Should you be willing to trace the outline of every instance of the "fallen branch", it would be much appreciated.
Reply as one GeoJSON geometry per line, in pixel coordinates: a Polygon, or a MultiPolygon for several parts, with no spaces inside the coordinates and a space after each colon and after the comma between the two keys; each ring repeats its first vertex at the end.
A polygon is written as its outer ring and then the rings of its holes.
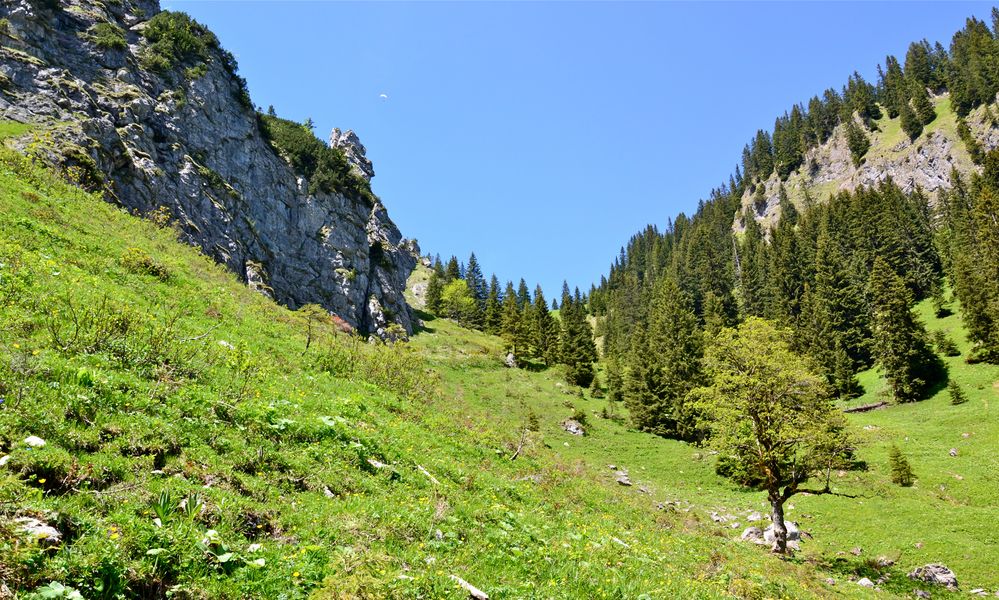
{"type": "Polygon", "coordinates": [[[422,465],[416,464],[417,469],[427,477],[429,478],[432,483],[436,485],[440,485],[440,482],[426,470],[422,465]]]}
{"type": "Polygon", "coordinates": [[[489,596],[485,593],[466,581],[456,575],[451,574],[450,578],[456,582],[469,593],[469,597],[478,600],[488,600],[489,596]]]}
{"type": "Polygon", "coordinates": [[[851,413],[866,412],[882,408],[888,406],[889,403],[886,401],[879,401],[881,402],[872,403],[854,407],[842,409],[844,413],[851,413]]]}
{"type": "Polygon", "coordinates": [[[510,459],[511,462],[516,460],[520,454],[524,447],[527,439],[528,430],[526,428],[522,433],[522,434],[519,440],[517,448],[513,454],[510,459]]]}

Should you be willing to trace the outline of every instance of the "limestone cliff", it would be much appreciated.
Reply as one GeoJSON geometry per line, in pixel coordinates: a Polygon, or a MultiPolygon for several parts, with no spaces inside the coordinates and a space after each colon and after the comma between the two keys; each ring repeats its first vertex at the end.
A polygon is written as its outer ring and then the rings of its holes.
{"type": "MultiPolygon", "coordinates": [[[[293,308],[316,302],[361,330],[389,337],[400,328],[411,333],[411,314],[403,296],[407,277],[415,265],[415,243],[405,241],[379,200],[371,195],[310,190],[310,186],[265,137],[231,57],[205,28],[194,27],[195,51],[171,41],[169,32],[156,36],[144,31],[160,11],[157,0],[6,0],[0,4],[0,118],[38,124],[32,137],[19,141],[26,150],[69,169],[83,184],[104,190],[108,199],[139,215],[158,214],[173,221],[186,239],[255,287],[293,308]]],[[[374,171],[355,135],[334,130],[333,140],[358,172],[370,179],[374,171]]]]}
{"type": "MultiPolygon", "coordinates": [[[[846,142],[844,127],[840,124],[827,142],[809,150],[804,157],[803,165],[781,183],[775,172],[763,184],[762,199],[758,189],[749,186],[742,199],[743,209],[749,209],[764,227],[774,224],[779,217],[779,188],[782,183],[790,200],[801,210],[803,206],[806,191],[813,201],[821,202],[836,192],[870,186],[890,178],[907,192],[919,187],[934,200],[936,191],[950,188],[950,176],[953,168],[964,175],[978,170],[957,131],[956,114],[951,110],[949,96],[944,94],[933,99],[937,116],[916,139],[910,141],[901,129],[899,119],[888,119],[886,115],[877,121],[877,130],[869,131],[871,146],[860,166],[854,165],[846,142]]],[[[999,147],[999,130],[985,117],[985,106],[972,111],[966,121],[973,135],[985,151],[999,147]]],[[[741,215],[736,215],[734,229],[739,232],[745,227],[741,215]]]]}

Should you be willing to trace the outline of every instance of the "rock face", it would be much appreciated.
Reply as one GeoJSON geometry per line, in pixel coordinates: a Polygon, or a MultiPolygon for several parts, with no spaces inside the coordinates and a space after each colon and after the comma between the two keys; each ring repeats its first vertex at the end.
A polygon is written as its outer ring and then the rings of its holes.
{"type": "Polygon", "coordinates": [[[331,147],[342,150],[348,162],[357,174],[369,182],[374,175],[374,171],[372,163],[366,156],[366,150],[354,132],[350,129],[343,133],[339,128],[334,128],[331,133],[329,143],[331,147]]]}
{"type": "MultiPolygon", "coordinates": [[[[64,167],[75,167],[82,182],[96,188],[104,187],[106,197],[136,214],[157,216],[175,225],[185,239],[257,289],[293,309],[309,303],[318,303],[356,328],[386,337],[412,331],[410,311],[403,297],[407,277],[415,265],[415,242],[404,240],[380,201],[334,193],[309,193],[309,186],[262,135],[258,120],[233,69],[233,60],[208,32],[205,57],[154,70],[148,69],[149,42],[140,34],[160,8],[156,0],[123,0],[119,2],[64,0],[54,9],[34,0],[11,0],[0,5],[0,118],[36,124],[34,138],[17,141],[23,148],[64,167]],[[102,22],[121,29],[125,42],[120,48],[102,49],[95,40],[94,27],[102,22]]],[[[343,151],[357,173],[368,179],[375,174],[356,135],[335,130],[331,142],[343,151]]]]}
{"type": "MultiPolygon", "coordinates": [[[[801,167],[781,183],[775,172],[763,184],[762,198],[757,190],[749,189],[744,193],[742,204],[765,228],[776,223],[780,216],[779,193],[782,184],[790,199],[801,211],[806,190],[814,202],[825,201],[830,194],[873,186],[890,179],[907,192],[919,188],[928,193],[931,201],[935,200],[935,191],[950,188],[950,176],[953,169],[964,174],[979,170],[973,163],[964,143],[956,134],[955,115],[950,111],[948,93],[935,98],[938,117],[917,140],[911,141],[899,132],[897,121],[883,126],[886,131],[869,131],[871,147],[860,166],[853,165],[843,126],[838,126],[828,141],[806,152],[801,167]]],[[[967,116],[966,123],[985,151],[999,147],[999,130],[988,122],[984,109],[980,107],[967,116]]],[[[733,228],[741,233],[745,225],[739,214],[733,228]]]]}

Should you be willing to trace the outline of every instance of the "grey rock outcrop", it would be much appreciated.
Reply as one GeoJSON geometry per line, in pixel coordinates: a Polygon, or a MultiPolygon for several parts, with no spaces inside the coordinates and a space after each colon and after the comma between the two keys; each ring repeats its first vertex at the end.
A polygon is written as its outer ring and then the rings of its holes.
{"type": "Polygon", "coordinates": [[[577,421],[573,419],[567,419],[563,421],[562,420],[561,425],[564,430],[572,435],[581,436],[585,435],[585,430],[582,425],[577,421]]]}
{"type": "MultiPolygon", "coordinates": [[[[62,167],[76,166],[83,182],[104,190],[108,199],[139,215],[157,214],[177,226],[183,240],[196,246],[255,288],[293,309],[309,303],[319,304],[357,329],[392,338],[412,331],[412,316],[402,293],[419,251],[415,243],[405,240],[378,199],[323,192],[310,193],[308,182],[298,176],[264,136],[229,56],[208,33],[207,59],[174,65],[167,71],[145,68],[149,45],[140,32],[160,9],[157,0],[102,2],[95,0],[65,0],[54,10],[39,2],[13,0],[0,4],[0,118],[35,124],[33,137],[19,141],[21,146],[62,167]],[[121,49],[101,49],[90,32],[101,22],[120,28],[128,45],[121,49]]],[[[352,132],[336,133],[334,144],[366,179],[374,174],[361,143],[352,132]]]]}
{"type": "Polygon", "coordinates": [[[366,149],[352,130],[348,130],[344,132],[335,127],[330,134],[329,145],[334,148],[340,149],[344,154],[348,162],[357,174],[366,180],[370,180],[375,175],[372,163],[366,156],[366,149]]]}
{"type": "Polygon", "coordinates": [[[941,564],[930,564],[917,568],[908,574],[909,578],[914,580],[942,586],[952,589],[958,589],[958,582],[955,573],[945,566],[941,564]]]}
{"type": "MultiPolygon", "coordinates": [[[[868,131],[872,147],[859,166],[854,165],[846,140],[844,125],[838,126],[828,141],[806,152],[801,166],[782,183],[775,172],[764,182],[761,197],[758,190],[746,189],[741,204],[766,228],[775,224],[780,217],[779,199],[781,184],[797,209],[802,210],[806,191],[814,202],[824,202],[830,194],[874,186],[889,179],[907,192],[919,188],[928,194],[930,201],[935,201],[937,191],[949,189],[952,169],[964,174],[978,171],[964,143],[956,135],[953,114],[942,109],[948,94],[938,97],[938,118],[913,142],[904,136],[887,138],[888,132],[868,131]]],[[[984,115],[984,108],[978,108],[968,115],[966,121],[973,135],[986,151],[999,147],[999,128],[994,127],[984,115]]],[[[741,233],[745,226],[741,214],[736,217],[733,228],[741,233]]],[[[899,135],[894,129],[891,135],[899,135]]]]}

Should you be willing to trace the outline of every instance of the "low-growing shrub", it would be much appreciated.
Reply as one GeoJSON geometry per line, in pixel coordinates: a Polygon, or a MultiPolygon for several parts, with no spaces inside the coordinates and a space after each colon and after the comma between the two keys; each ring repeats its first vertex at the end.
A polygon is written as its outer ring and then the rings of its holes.
{"type": "Polygon", "coordinates": [[[955,343],[941,330],[936,330],[932,332],[932,340],[938,352],[939,353],[945,356],[951,357],[960,355],[960,351],[955,343]]]}
{"type": "Polygon", "coordinates": [[[914,481],[914,474],[908,461],[897,446],[893,445],[889,452],[889,463],[892,482],[903,487],[908,487],[912,485],[914,481]]]}
{"type": "Polygon", "coordinates": [[[966,395],[959,385],[955,380],[950,380],[948,383],[948,390],[952,406],[953,405],[958,405],[966,403],[968,399],[966,395]]]}
{"type": "Polygon", "coordinates": [[[132,273],[150,275],[162,281],[169,281],[171,277],[171,273],[168,268],[154,260],[142,249],[131,247],[126,250],[123,254],[120,261],[122,266],[132,273]]]}
{"type": "Polygon", "coordinates": [[[96,46],[105,50],[125,50],[128,46],[124,31],[118,26],[109,22],[103,22],[95,25],[89,30],[89,35],[96,46]]]}
{"type": "Polygon", "coordinates": [[[363,200],[371,206],[375,201],[368,183],[353,172],[342,151],[330,147],[316,137],[309,128],[296,122],[270,115],[258,114],[261,133],[268,139],[277,152],[289,162],[296,173],[306,178],[309,183],[309,193],[340,193],[350,197],[363,200]]]}

